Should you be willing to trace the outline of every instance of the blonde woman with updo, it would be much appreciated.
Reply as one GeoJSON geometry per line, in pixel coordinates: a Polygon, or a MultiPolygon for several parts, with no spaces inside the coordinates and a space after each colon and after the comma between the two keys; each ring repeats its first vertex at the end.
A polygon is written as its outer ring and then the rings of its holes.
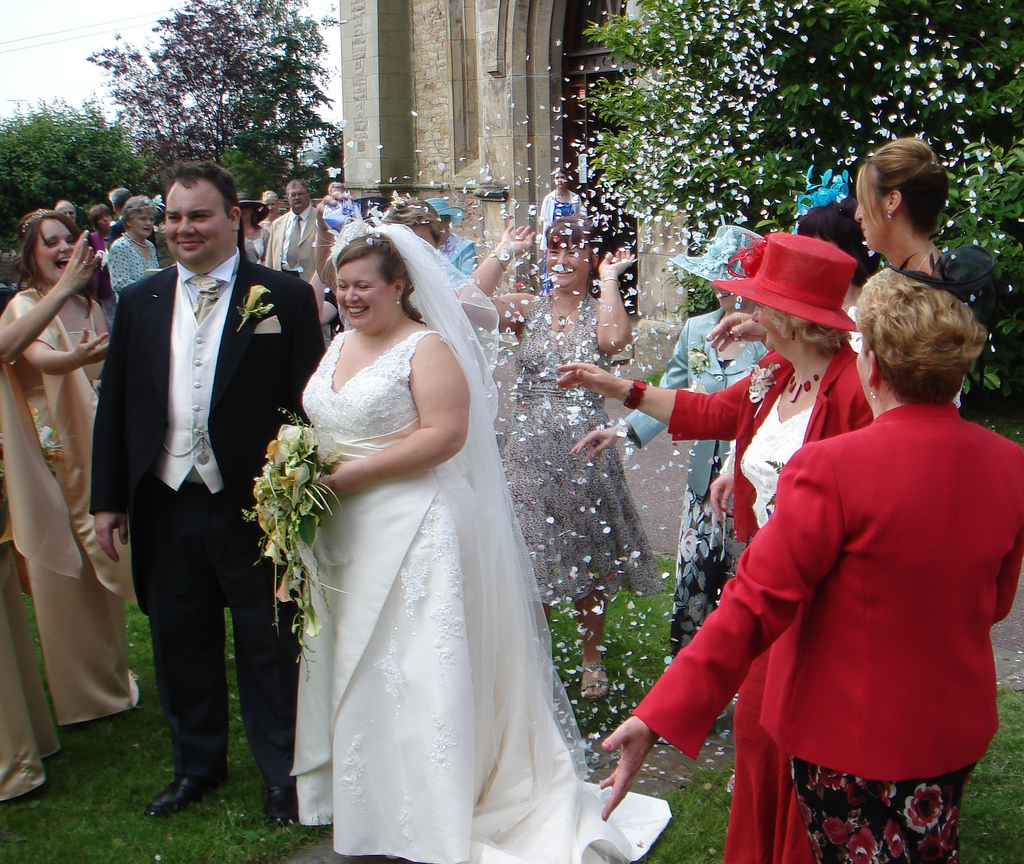
{"type": "Polygon", "coordinates": [[[791,757],[795,789],[811,847],[818,862],[861,860],[877,862],[959,861],[958,822],[965,783],[997,729],[996,683],[989,629],[1011,611],[1024,554],[1024,453],[1018,445],[961,418],[951,401],[981,350],[987,334],[966,304],[951,292],[888,270],[870,279],[860,296],[858,322],[864,343],[856,367],[875,420],[869,427],[801,447],[781,473],[774,515],[751,543],[719,607],[630,718],[603,745],[623,750],[606,813],[614,808],[659,734],[693,756],[758,655],[773,646],[761,722],[781,749],[791,757]]]}
{"type": "Polygon", "coordinates": [[[927,275],[934,273],[939,259],[939,252],[931,238],[939,228],[939,219],[948,199],[949,177],[929,145],[917,138],[901,138],[884,145],[864,163],[858,174],[856,188],[859,203],[855,218],[860,222],[868,248],[883,255],[890,265],[901,270],[919,271],[927,275]]]}

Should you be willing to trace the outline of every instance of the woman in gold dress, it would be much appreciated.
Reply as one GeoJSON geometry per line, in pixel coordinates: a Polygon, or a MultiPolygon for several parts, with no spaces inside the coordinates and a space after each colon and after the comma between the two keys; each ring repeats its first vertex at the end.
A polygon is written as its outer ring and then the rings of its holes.
{"type": "Polygon", "coordinates": [[[63,215],[50,211],[35,211],[18,224],[22,245],[19,261],[24,289],[12,299],[0,319],[0,421],[4,434],[7,489],[14,546],[25,562],[48,682],[59,726],[82,722],[124,711],[136,705],[139,693],[128,668],[124,602],[134,600],[128,554],[122,554],[120,565],[113,562],[98,548],[89,511],[90,461],[97,390],[107,343],[106,324],[89,286],[80,292],[67,290],[67,271],[95,268],[84,264],[78,229],[63,215]]]}

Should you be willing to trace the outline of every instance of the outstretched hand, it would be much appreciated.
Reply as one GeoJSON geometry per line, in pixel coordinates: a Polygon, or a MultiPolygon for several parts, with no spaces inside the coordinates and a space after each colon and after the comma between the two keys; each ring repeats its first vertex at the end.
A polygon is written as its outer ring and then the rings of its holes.
{"type": "Polygon", "coordinates": [[[602,811],[602,817],[606,822],[612,813],[626,796],[647,755],[658,740],[658,735],[638,717],[632,715],[612,733],[600,746],[607,752],[620,751],[619,760],[614,772],[599,785],[601,789],[611,787],[611,793],[602,811]]]}
{"type": "Polygon", "coordinates": [[[637,258],[628,247],[624,246],[614,252],[608,252],[599,263],[598,274],[600,279],[618,279],[622,273],[635,263],[637,258]]]}
{"type": "Polygon", "coordinates": [[[571,456],[582,453],[589,459],[596,458],[599,462],[603,462],[603,454],[605,450],[612,446],[619,435],[615,426],[609,426],[593,430],[573,446],[570,451],[571,456]]]}
{"type": "Polygon", "coordinates": [[[736,311],[725,315],[719,322],[708,334],[706,339],[715,350],[722,350],[735,342],[750,342],[763,341],[766,336],[766,331],[761,325],[754,321],[750,314],[736,311]]]}
{"type": "Polygon", "coordinates": [[[100,335],[92,336],[90,330],[84,330],[80,343],[70,352],[78,364],[78,368],[96,363],[105,359],[108,349],[109,335],[105,333],[100,335]]]}
{"type": "Polygon", "coordinates": [[[558,367],[558,371],[562,373],[556,382],[559,387],[567,389],[583,387],[607,397],[623,400],[628,397],[632,385],[631,381],[616,376],[592,364],[584,363],[570,363],[558,367]]]}
{"type": "Polygon", "coordinates": [[[506,253],[510,259],[515,257],[531,249],[536,237],[536,232],[530,227],[526,225],[516,226],[514,222],[514,218],[510,217],[509,223],[503,233],[497,249],[500,258],[505,258],[502,252],[506,253]]]}

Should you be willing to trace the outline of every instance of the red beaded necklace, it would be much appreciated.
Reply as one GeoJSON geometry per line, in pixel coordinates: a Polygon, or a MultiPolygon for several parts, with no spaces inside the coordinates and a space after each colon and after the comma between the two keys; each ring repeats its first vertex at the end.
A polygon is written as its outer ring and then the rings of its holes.
{"type": "Polygon", "coordinates": [[[817,383],[820,379],[819,374],[814,374],[811,379],[807,379],[799,385],[795,377],[791,378],[786,391],[791,394],[790,402],[793,403],[799,396],[801,392],[809,392],[812,386],[812,381],[817,383]]]}

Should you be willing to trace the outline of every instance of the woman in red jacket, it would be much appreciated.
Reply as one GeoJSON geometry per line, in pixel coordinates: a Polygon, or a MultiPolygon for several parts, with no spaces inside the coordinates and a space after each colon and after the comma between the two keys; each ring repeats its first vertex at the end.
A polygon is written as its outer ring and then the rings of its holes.
{"type": "MultiPolygon", "coordinates": [[[[801,235],[775,234],[766,237],[759,263],[756,256],[743,262],[748,278],[724,282],[721,287],[760,303],[754,318],[766,329],[769,351],[748,378],[719,393],[709,394],[653,388],[641,391],[642,382],[631,382],[582,364],[566,365],[562,386],[585,386],[605,395],[626,399],[627,404],[669,424],[669,431],[677,440],[736,439],[734,470],[734,519],[738,540],[747,543],[774,510],[775,489],[782,466],[806,442],[821,440],[868,424],[872,417],[857,376],[855,355],[848,345],[848,333],[855,325],[841,308],[856,267],[854,259],[827,242],[801,235]]],[[[755,663],[741,690],[735,714],[736,774],[725,854],[725,864],[808,864],[813,860],[793,791],[787,754],[779,750],[760,723],[768,654],[755,663]]]]}
{"type": "Polygon", "coordinates": [[[687,753],[695,754],[718,713],[741,682],[752,660],[774,642],[761,722],[792,760],[796,791],[818,861],[958,861],[958,811],[966,779],[997,728],[994,666],[989,631],[1012,607],[1024,552],[1024,453],[1017,445],[960,418],[951,400],[984,344],[985,331],[955,295],[888,270],[868,281],[858,307],[864,346],[857,367],[876,419],[869,427],[803,448],[782,473],[774,515],[743,556],[718,608],[629,719],[605,743],[605,749],[624,748],[605,813],[616,807],[650,746],[662,734],[687,753]]]}

